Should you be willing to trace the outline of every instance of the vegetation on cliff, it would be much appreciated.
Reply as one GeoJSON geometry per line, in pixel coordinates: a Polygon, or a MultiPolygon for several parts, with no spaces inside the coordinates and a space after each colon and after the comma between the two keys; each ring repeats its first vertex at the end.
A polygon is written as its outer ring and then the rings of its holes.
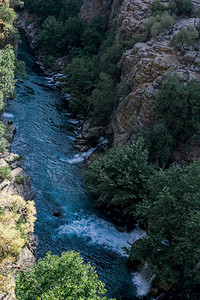
{"type": "Polygon", "coordinates": [[[169,283],[173,284],[181,279],[182,285],[187,279],[192,280],[192,271],[198,263],[200,259],[199,244],[199,233],[200,217],[199,206],[200,166],[200,162],[193,162],[189,167],[184,167],[172,165],[169,169],[156,171],[148,180],[148,192],[141,203],[137,205],[136,213],[137,217],[143,218],[144,222],[148,222],[148,228],[147,235],[133,244],[129,252],[130,258],[134,260],[137,259],[144,261],[145,260],[156,275],[156,281],[162,283],[169,283]]]}
{"type": "Polygon", "coordinates": [[[26,202],[22,197],[15,195],[6,194],[0,197],[0,270],[0,293],[7,293],[11,292],[14,286],[12,279],[13,274],[11,273],[13,263],[16,263],[18,257],[21,252],[23,247],[29,242],[29,234],[33,232],[34,228],[34,223],[36,218],[34,217],[35,213],[34,201],[30,201],[26,202]]]}

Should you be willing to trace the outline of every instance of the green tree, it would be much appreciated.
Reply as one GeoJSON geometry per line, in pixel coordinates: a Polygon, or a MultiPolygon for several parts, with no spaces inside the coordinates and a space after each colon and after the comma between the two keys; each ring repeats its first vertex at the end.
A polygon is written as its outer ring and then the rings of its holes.
{"type": "Polygon", "coordinates": [[[65,70],[65,73],[69,75],[68,76],[66,80],[64,91],[70,93],[70,100],[69,105],[73,112],[77,113],[81,113],[85,114],[88,110],[88,100],[87,98],[90,94],[92,90],[93,86],[93,78],[92,74],[93,64],[92,59],[86,56],[82,56],[84,57],[75,57],[67,66],[65,70]]]}
{"type": "Polygon", "coordinates": [[[0,19],[9,24],[13,24],[14,21],[16,17],[16,13],[10,8],[8,4],[3,4],[5,5],[0,6],[0,19]]]}
{"type": "Polygon", "coordinates": [[[55,51],[61,51],[61,50],[63,46],[63,40],[65,36],[65,30],[63,22],[58,21],[55,16],[49,16],[44,22],[42,26],[42,29],[39,34],[39,39],[41,48],[47,53],[50,54],[55,53],[55,51]]]}
{"type": "Polygon", "coordinates": [[[149,153],[150,161],[157,164],[161,167],[166,167],[169,161],[169,159],[176,143],[176,141],[172,134],[169,130],[166,125],[161,122],[154,126],[151,136],[151,145],[149,149],[149,153]]]}
{"type": "Polygon", "coordinates": [[[148,184],[149,194],[144,200],[137,205],[136,216],[142,218],[148,222],[148,231],[146,236],[134,243],[129,251],[130,257],[133,261],[135,259],[146,262],[156,275],[156,281],[164,283],[176,283],[181,277],[185,282],[190,275],[189,275],[200,259],[200,238],[199,234],[200,218],[199,204],[200,190],[200,162],[193,162],[189,167],[171,166],[170,169],[157,171],[149,178],[148,184]]]}
{"type": "Polygon", "coordinates": [[[71,17],[77,17],[80,10],[80,6],[77,1],[73,0],[65,0],[64,5],[61,10],[59,15],[59,19],[64,22],[66,22],[66,20],[67,20],[71,17]]]}
{"type": "Polygon", "coordinates": [[[0,49],[0,90],[1,94],[0,97],[1,102],[0,106],[3,107],[3,101],[2,103],[4,97],[10,97],[13,95],[14,89],[14,85],[15,81],[14,79],[15,61],[15,57],[14,52],[12,46],[9,45],[4,48],[5,49],[0,49]]]}
{"type": "Polygon", "coordinates": [[[157,112],[158,120],[162,120],[166,127],[176,139],[187,140],[192,137],[196,134],[200,127],[200,83],[194,79],[184,84],[180,77],[177,73],[167,73],[165,78],[163,81],[161,90],[156,94],[157,112]]]}
{"type": "Polygon", "coordinates": [[[148,151],[144,149],[144,141],[140,137],[136,142],[131,145],[123,146],[116,148],[114,148],[106,152],[105,156],[96,160],[90,165],[88,170],[85,172],[86,178],[86,184],[90,192],[98,196],[96,203],[97,206],[112,206],[117,207],[122,210],[122,214],[131,215],[135,212],[136,204],[140,202],[144,197],[147,191],[147,182],[152,172],[152,167],[148,163],[148,151]]]}
{"type": "Polygon", "coordinates": [[[195,41],[199,38],[199,36],[198,32],[194,31],[190,31],[182,29],[177,34],[173,35],[173,36],[170,42],[169,41],[169,46],[175,48],[173,49],[180,50],[184,55],[185,50],[188,46],[193,45],[195,41]]]}
{"type": "Polygon", "coordinates": [[[73,17],[74,18],[70,17],[66,22],[65,27],[65,34],[64,41],[66,44],[66,45],[74,47],[79,47],[81,46],[81,42],[82,36],[86,27],[86,25],[81,19],[73,17]]]}
{"type": "Polygon", "coordinates": [[[104,296],[105,294],[104,283],[98,280],[98,277],[93,267],[89,263],[87,264],[83,263],[83,260],[78,253],[71,251],[69,252],[61,253],[61,257],[48,253],[44,258],[39,260],[27,273],[19,273],[16,279],[16,288],[15,290],[17,299],[29,300],[36,299],[89,299],[93,300],[98,299],[108,299],[104,296]]]}
{"type": "Polygon", "coordinates": [[[107,123],[112,112],[114,107],[115,97],[114,83],[110,75],[108,75],[104,73],[100,73],[99,77],[101,77],[95,86],[95,87],[91,95],[88,100],[90,105],[91,105],[93,113],[92,116],[92,120],[93,124],[98,125],[104,125],[107,123]]]}
{"type": "Polygon", "coordinates": [[[165,13],[150,17],[149,20],[143,23],[145,32],[145,35],[147,40],[151,37],[156,35],[160,32],[166,29],[168,29],[172,27],[175,21],[174,20],[166,11],[165,13]]]}
{"type": "Polygon", "coordinates": [[[192,4],[191,0],[174,0],[174,1],[176,5],[176,12],[178,15],[182,15],[182,14],[190,12],[192,8],[192,4]]]}

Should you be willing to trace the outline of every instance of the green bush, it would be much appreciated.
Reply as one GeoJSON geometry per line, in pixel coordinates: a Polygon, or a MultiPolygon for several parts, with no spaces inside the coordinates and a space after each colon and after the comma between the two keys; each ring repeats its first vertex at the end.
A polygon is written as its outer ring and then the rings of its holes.
{"type": "Polygon", "coordinates": [[[163,4],[159,1],[161,0],[156,0],[150,5],[150,9],[153,14],[158,14],[162,13],[167,10],[167,7],[163,4]]]}
{"type": "Polygon", "coordinates": [[[92,75],[93,63],[92,59],[86,56],[82,56],[84,57],[75,57],[67,66],[65,70],[65,73],[69,75],[68,76],[66,80],[65,87],[62,91],[70,93],[70,100],[69,105],[73,112],[78,113],[82,113],[84,114],[88,112],[88,100],[87,98],[91,93],[93,86],[93,77],[92,75]]]}
{"type": "Polygon", "coordinates": [[[150,17],[149,20],[143,23],[145,32],[146,39],[158,34],[160,32],[166,29],[168,29],[172,27],[175,21],[174,20],[168,13],[165,13],[150,17]]]}
{"type": "Polygon", "coordinates": [[[85,173],[87,186],[89,191],[97,196],[96,205],[99,206],[113,206],[119,208],[122,214],[129,215],[134,215],[136,204],[140,202],[144,197],[147,191],[147,182],[152,172],[152,168],[148,163],[148,154],[147,150],[144,150],[144,140],[140,138],[130,146],[123,146],[116,148],[114,148],[106,152],[105,156],[96,160],[90,165],[88,170],[85,173]]]}
{"type": "Polygon", "coordinates": [[[177,15],[181,15],[190,12],[192,8],[192,4],[191,0],[177,0],[169,1],[171,2],[167,5],[162,4],[160,0],[156,0],[150,5],[150,9],[153,14],[155,15],[163,13],[165,11],[169,12],[170,14],[172,13],[176,13],[177,15]]]}
{"type": "Polygon", "coordinates": [[[89,104],[92,108],[91,110],[93,111],[92,116],[92,123],[95,125],[99,125],[103,126],[108,122],[109,118],[110,117],[114,107],[115,99],[115,94],[114,83],[110,75],[108,75],[104,73],[100,73],[100,78],[96,85],[95,84],[94,89],[91,94],[91,95],[88,100],[89,104]]]}
{"type": "Polygon", "coordinates": [[[49,16],[51,16],[60,17],[61,21],[66,21],[69,17],[73,17],[77,16],[80,9],[80,7],[79,3],[75,0],[57,0],[55,6],[55,1],[53,0],[44,1],[42,0],[25,0],[24,2],[25,8],[31,12],[31,13],[35,13],[41,17],[43,21],[44,20],[49,16]]]}
{"type": "Polygon", "coordinates": [[[170,42],[169,41],[169,46],[175,48],[173,49],[180,50],[183,54],[185,50],[184,48],[188,46],[193,45],[195,41],[199,38],[199,36],[198,32],[195,32],[182,29],[177,34],[173,35],[173,36],[170,42]]]}
{"type": "Polygon", "coordinates": [[[166,125],[162,123],[157,123],[154,127],[152,131],[151,141],[151,145],[149,151],[149,156],[152,163],[158,164],[161,168],[166,167],[168,163],[173,150],[176,143],[176,141],[172,134],[169,130],[166,125]]]}
{"type": "Polygon", "coordinates": [[[24,184],[25,178],[25,176],[24,176],[20,174],[21,175],[17,175],[15,179],[16,183],[19,184],[24,184]]]}
{"type": "Polygon", "coordinates": [[[194,79],[184,84],[180,77],[177,73],[167,73],[165,78],[163,81],[161,90],[156,94],[157,114],[158,120],[162,121],[168,130],[176,140],[179,139],[185,141],[192,137],[196,134],[200,127],[200,83],[194,79]]]}
{"type": "Polygon", "coordinates": [[[6,129],[3,123],[1,121],[0,124],[0,138],[2,138],[5,134],[6,129]]]}
{"type": "Polygon", "coordinates": [[[78,253],[71,251],[62,253],[60,257],[48,253],[43,259],[39,259],[38,263],[33,266],[28,272],[20,273],[16,276],[16,289],[15,287],[16,298],[25,300],[34,299],[81,299],[90,299],[94,300],[101,299],[106,299],[104,285],[99,279],[93,267],[89,263],[87,264],[83,263],[83,260],[78,253]]]}
{"type": "Polygon", "coordinates": [[[54,53],[56,51],[60,52],[63,46],[63,40],[65,36],[65,30],[63,22],[57,20],[55,16],[49,16],[44,22],[42,26],[42,30],[40,31],[39,36],[40,45],[43,50],[45,50],[45,53],[49,54],[54,53]]]}
{"type": "Polygon", "coordinates": [[[170,169],[157,171],[149,178],[148,185],[149,192],[144,200],[137,205],[136,216],[145,219],[148,223],[148,234],[133,244],[129,252],[131,260],[145,261],[155,274],[157,281],[165,285],[168,283],[177,283],[180,279],[182,283],[186,281],[189,274],[199,262],[200,258],[199,230],[200,222],[199,200],[200,194],[199,185],[200,187],[200,162],[193,162],[189,167],[171,166],[170,169]]]}
{"type": "Polygon", "coordinates": [[[4,153],[5,151],[5,143],[1,141],[0,142],[0,153],[4,153]]]}
{"type": "Polygon", "coordinates": [[[25,70],[25,62],[16,58],[15,65],[15,75],[20,77],[25,78],[26,75],[25,70]]]}
{"type": "Polygon", "coordinates": [[[182,14],[190,12],[192,8],[192,4],[191,0],[174,0],[174,1],[176,5],[176,12],[178,15],[182,15],[182,14]]]}
{"type": "Polygon", "coordinates": [[[81,19],[73,17],[74,18],[71,17],[66,21],[65,26],[65,32],[64,41],[65,45],[73,47],[80,47],[81,45],[81,40],[86,27],[86,25],[81,19]]]}
{"type": "Polygon", "coordinates": [[[5,49],[0,49],[0,89],[1,93],[0,97],[1,101],[1,108],[2,106],[2,101],[3,97],[11,97],[13,95],[14,89],[15,80],[14,79],[15,61],[15,57],[14,52],[12,46],[9,45],[4,48],[5,49]]]}
{"type": "Polygon", "coordinates": [[[12,178],[11,174],[11,170],[7,167],[0,167],[0,179],[2,180],[6,179],[11,180],[12,178]]]}
{"type": "Polygon", "coordinates": [[[14,21],[16,17],[16,13],[10,8],[8,4],[3,4],[5,5],[0,6],[0,19],[9,24],[13,24],[14,21]]]}

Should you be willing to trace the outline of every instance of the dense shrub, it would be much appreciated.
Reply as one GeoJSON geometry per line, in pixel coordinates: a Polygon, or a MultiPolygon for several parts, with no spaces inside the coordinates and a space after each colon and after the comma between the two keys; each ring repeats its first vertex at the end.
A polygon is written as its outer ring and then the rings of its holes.
{"type": "Polygon", "coordinates": [[[4,125],[1,121],[0,124],[0,137],[1,139],[4,135],[5,133],[5,129],[6,130],[4,125]]]}
{"type": "Polygon", "coordinates": [[[5,151],[5,143],[4,142],[0,140],[0,153],[4,153],[5,151]]]}
{"type": "Polygon", "coordinates": [[[196,134],[200,127],[200,83],[194,79],[184,84],[178,74],[174,73],[168,73],[163,81],[161,90],[156,94],[157,109],[157,113],[158,119],[162,121],[171,133],[174,138],[182,140],[187,140],[196,134]]]}
{"type": "Polygon", "coordinates": [[[42,1],[44,0],[24,0],[25,8],[28,10],[32,13],[36,13],[37,14],[44,20],[49,16],[54,16],[58,17],[60,16],[61,21],[65,21],[70,17],[74,17],[78,14],[80,7],[77,1],[73,0],[57,0],[56,2],[56,6],[54,0],[42,1]]]}
{"type": "Polygon", "coordinates": [[[68,74],[66,81],[65,87],[63,91],[66,92],[70,92],[70,101],[69,105],[73,112],[77,113],[81,113],[85,114],[88,110],[88,100],[87,98],[90,94],[92,90],[93,86],[93,78],[92,74],[93,64],[92,60],[88,57],[86,56],[82,56],[84,57],[75,57],[67,66],[64,73],[68,74]]]}
{"type": "Polygon", "coordinates": [[[168,29],[172,27],[175,21],[174,20],[168,13],[165,13],[150,17],[148,21],[144,22],[144,28],[146,37],[148,40],[148,38],[158,34],[160,32],[166,29],[168,29]]]}
{"type": "Polygon", "coordinates": [[[5,180],[3,179],[11,180],[12,179],[11,172],[10,168],[8,167],[0,167],[0,180],[5,180]]]}
{"type": "Polygon", "coordinates": [[[10,8],[8,4],[3,4],[5,5],[0,6],[0,19],[9,24],[12,24],[13,23],[15,18],[16,18],[16,13],[11,9],[10,8]]]}
{"type": "Polygon", "coordinates": [[[100,73],[99,77],[100,76],[99,80],[96,85],[95,85],[91,95],[88,100],[93,112],[92,115],[92,123],[95,125],[100,125],[102,126],[106,124],[113,110],[114,106],[115,99],[114,84],[112,79],[111,76],[104,73],[100,73]]]}
{"type": "Polygon", "coordinates": [[[67,46],[78,47],[82,46],[81,45],[81,42],[82,36],[86,27],[86,25],[81,19],[77,18],[73,17],[75,18],[70,17],[66,22],[65,25],[65,34],[64,41],[67,46]]]}
{"type": "Polygon", "coordinates": [[[192,4],[191,0],[174,0],[174,1],[176,5],[176,12],[178,15],[182,15],[182,14],[190,12],[192,8],[192,4]]]}
{"type": "Polygon", "coordinates": [[[150,9],[151,11],[154,15],[163,13],[165,11],[169,12],[171,15],[171,13],[175,13],[178,15],[182,15],[182,14],[190,12],[192,8],[192,4],[191,0],[177,0],[169,1],[171,2],[167,5],[162,4],[160,0],[156,0],[150,5],[150,9]]]}
{"type": "Polygon", "coordinates": [[[149,193],[145,200],[144,200],[137,205],[137,210],[136,217],[142,217],[149,223],[147,235],[143,237],[132,245],[129,252],[131,260],[138,259],[146,262],[156,275],[156,280],[161,283],[177,283],[179,279],[183,282],[187,280],[190,272],[199,262],[200,258],[200,246],[199,233],[200,219],[199,202],[200,192],[199,188],[200,184],[200,162],[193,162],[189,167],[172,166],[168,169],[155,172],[149,179],[148,184],[149,193]]]}
{"type": "Polygon", "coordinates": [[[180,50],[183,54],[186,46],[187,47],[193,44],[194,44],[195,40],[196,40],[199,38],[199,34],[195,31],[190,31],[182,29],[177,34],[173,35],[173,36],[170,42],[169,41],[169,46],[175,48],[173,49],[180,50]]]}
{"type": "Polygon", "coordinates": [[[150,5],[150,9],[153,14],[158,14],[162,13],[167,10],[167,7],[163,4],[159,1],[161,0],[156,0],[150,5]]]}
{"type": "Polygon", "coordinates": [[[15,81],[14,80],[15,60],[15,56],[13,50],[13,48],[9,45],[4,48],[5,49],[0,49],[0,89],[1,93],[0,98],[1,101],[0,106],[2,107],[3,104],[2,103],[4,97],[8,97],[12,96],[14,89],[14,85],[15,81]]]}
{"type": "Polygon", "coordinates": [[[176,141],[173,135],[169,130],[166,125],[160,122],[161,123],[156,124],[153,129],[152,132],[151,141],[151,145],[149,149],[149,155],[151,162],[157,164],[161,167],[165,167],[168,163],[172,152],[176,143],[176,141]]]}
{"type": "Polygon", "coordinates": [[[49,16],[44,22],[42,26],[42,29],[39,34],[39,39],[41,47],[45,52],[45,54],[47,50],[48,54],[50,53],[54,53],[56,51],[60,52],[63,45],[63,40],[65,36],[65,30],[63,22],[57,20],[55,16],[49,16]]]}
{"type": "Polygon", "coordinates": [[[96,206],[114,206],[119,208],[122,214],[131,215],[135,212],[136,204],[140,202],[144,197],[147,191],[147,182],[152,172],[152,168],[148,163],[148,154],[147,150],[144,150],[144,143],[143,139],[139,139],[130,146],[123,146],[116,148],[114,148],[106,152],[105,156],[96,160],[89,166],[89,170],[85,172],[86,178],[86,184],[90,192],[97,195],[96,206]]]}
{"type": "Polygon", "coordinates": [[[7,293],[14,289],[13,283],[11,274],[13,271],[10,264],[17,258],[28,241],[28,233],[33,232],[34,228],[35,216],[34,218],[35,212],[34,202],[30,201],[26,202],[23,198],[15,195],[5,194],[0,197],[0,293],[7,293]]]}
{"type": "Polygon", "coordinates": [[[32,299],[79,299],[106,299],[105,294],[104,283],[98,280],[98,277],[93,267],[89,264],[83,263],[83,260],[78,253],[72,251],[70,252],[63,252],[60,257],[49,253],[35,265],[27,273],[19,273],[16,279],[16,286],[15,290],[17,299],[21,299],[25,300],[32,299]]]}

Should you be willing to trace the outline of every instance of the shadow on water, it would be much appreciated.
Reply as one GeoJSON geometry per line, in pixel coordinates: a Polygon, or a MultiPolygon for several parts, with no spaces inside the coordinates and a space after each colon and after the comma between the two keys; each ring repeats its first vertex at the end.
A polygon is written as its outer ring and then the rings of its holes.
{"type": "Polygon", "coordinates": [[[68,163],[76,154],[73,147],[75,135],[73,131],[74,127],[61,100],[62,96],[56,91],[48,90],[48,82],[46,78],[35,73],[33,69],[34,57],[28,51],[28,45],[24,37],[18,58],[25,60],[27,67],[27,74],[25,79],[21,79],[16,83],[17,98],[9,102],[6,112],[6,116],[11,118],[17,126],[17,130],[12,147],[12,151],[23,156],[24,170],[31,176],[36,197],[35,198],[37,213],[37,219],[35,231],[39,239],[39,244],[37,252],[38,257],[43,257],[48,250],[59,255],[62,251],[72,250],[79,251],[85,260],[91,262],[96,268],[101,280],[105,282],[108,291],[108,295],[120,299],[135,299],[136,289],[133,283],[133,276],[126,266],[126,259],[122,247],[127,245],[127,240],[131,242],[139,237],[140,231],[134,231],[130,233],[120,232],[107,220],[98,213],[93,207],[92,201],[85,194],[81,175],[82,163],[78,164],[68,163]],[[54,216],[55,209],[59,209],[62,214],[58,217],[54,216]]]}

